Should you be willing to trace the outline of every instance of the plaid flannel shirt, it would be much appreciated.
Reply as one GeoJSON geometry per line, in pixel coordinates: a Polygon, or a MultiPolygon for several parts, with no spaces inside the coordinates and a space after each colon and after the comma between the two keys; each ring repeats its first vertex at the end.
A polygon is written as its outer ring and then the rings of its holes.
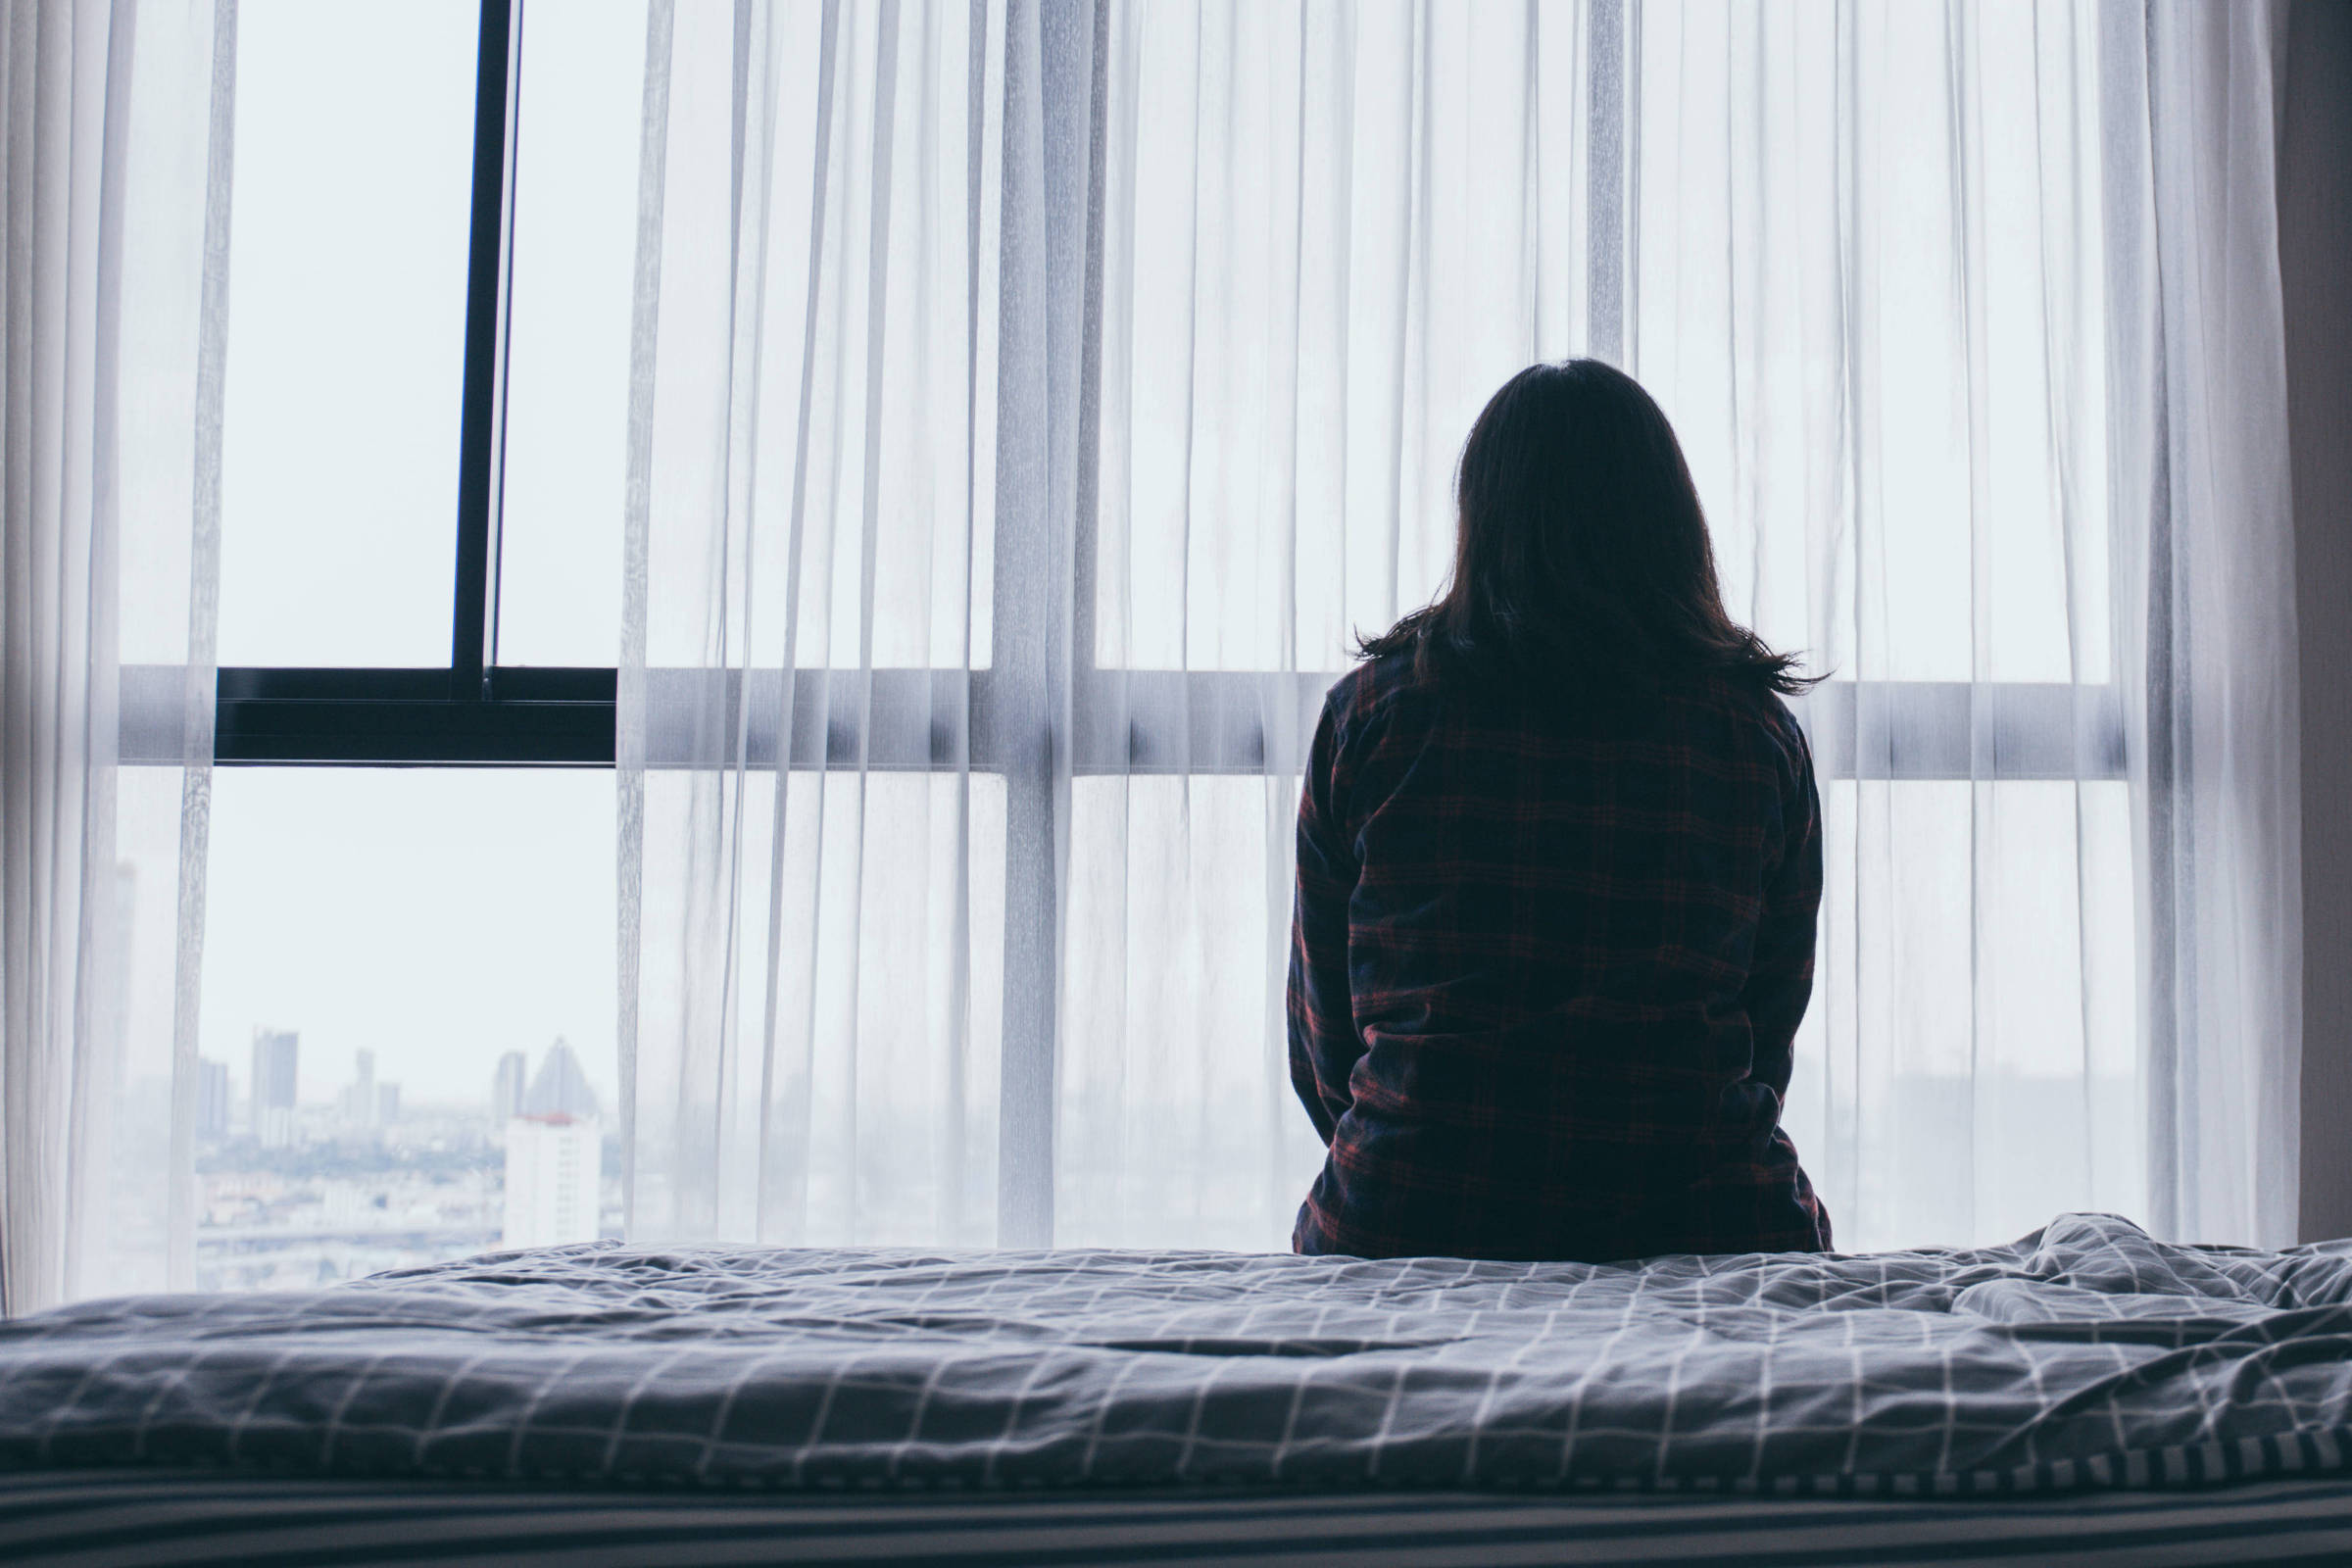
{"type": "Polygon", "coordinates": [[[1467,695],[1414,678],[1405,657],[1362,663],[1331,688],[1311,749],[1298,825],[1298,877],[1288,1004],[1291,1076],[1329,1154],[1299,1213],[1293,1243],[1300,1252],[1609,1260],[1677,1252],[1828,1250],[1831,1225],[1779,1121],[1795,1033],[1809,997],[1822,875],[1818,802],[1805,738],[1780,700],[1703,676],[1615,710],[1580,710],[1502,690],[1467,695]]]}

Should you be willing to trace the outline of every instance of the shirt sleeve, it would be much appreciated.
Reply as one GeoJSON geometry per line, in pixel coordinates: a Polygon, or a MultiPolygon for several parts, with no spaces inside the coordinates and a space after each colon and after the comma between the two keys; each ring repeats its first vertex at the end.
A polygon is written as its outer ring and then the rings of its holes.
{"type": "Polygon", "coordinates": [[[1336,717],[1327,700],[1319,721],[1306,766],[1297,832],[1297,878],[1287,1001],[1290,1071],[1294,1088],[1325,1145],[1332,1141],[1338,1120],[1352,1103],[1348,1081],[1362,1049],[1353,1022],[1348,964],[1348,908],[1358,873],[1347,827],[1335,810],[1335,773],[1339,760],[1336,717]]]}
{"type": "Polygon", "coordinates": [[[1820,806],[1810,758],[1798,731],[1795,771],[1784,808],[1781,855],[1768,886],[1743,1000],[1751,1027],[1754,1054],[1752,1076],[1785,1098],[1792,1065],[1793,1039],[1810,999],[1823,879],[1823,852],[1820,806]]]}

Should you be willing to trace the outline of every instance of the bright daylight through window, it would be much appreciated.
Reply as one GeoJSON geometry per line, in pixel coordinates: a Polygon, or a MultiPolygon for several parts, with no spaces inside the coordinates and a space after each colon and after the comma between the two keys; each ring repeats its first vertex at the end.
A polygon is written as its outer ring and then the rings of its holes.
{"type": "MultiPolygon", "coordinates": [[[[168,1182],[175,997],[182,773],[154,745],[122,785],[120,918],[129,934],[125,1127],[112,1157],[123,1225],[111,1283],[162,1285],[168,1258],[199,1289],[293,1288],[494,1248],[616,1235],[621,1218],[614,948],[613,774],[607,768],[233,767],[214,773],[201,920],[201,991],[189,1108],[196,1186],[154,1238],[151,1193],[168,1182]]],[[[439,744],[452,657],[469,311],[496,304],[472,276],[478,56],[486,11],[476,0],[424,0],[395,8],[247,0],[237,14],[231,283],[234,345],[227,357],[218,649],[223,671],[220,757],[297,762],[327,722],[303,719],[299,698],[354,694],[406,727],[362,737],[389,761],[439,744]],[[325,73],[318,62],[349,59],[380,69],[325,73]]],[[[530,50],[514,52],[512,274],[500,587],[493,631],[513,663],[601,666],[607,702],[618,621],[619,484],[645,7],[603,2],[533,7],[530,50]]],[[[125,657],[152,669],[177,662],[186,619],[160,612],[186,583],[187,556],[163,544],[129,563],[125,657]]],[[[127,740],[138,756],[137,698],[167,689],[134,667],[127,740]]]]}
{"type": "MultiPolygon", "coordinates": [[[[1452,457],[1486,394],[1528,359],[1595,353],[1633,369],[1676,422],[1707,508],[1732,613],[1832,678],[1799,706],[1818,759],[1830,890],[1786,1122],[1852,1245],[2010,1237],[2061,1205],[2137,1210],[2170,1128],[2152,1109],[2135,987],[2134,836],[2110,514],[2106,181],[2092,21],[1971,11],[1967,114],[1917,111],[1951,86],[1948,38],[1898,7],[1842,44],[1825,19],[1687,7],[1468,15],[1424,38],[1385,9],[1108,6],[1099,59],[1055,66],[1042,86],[1047,199],[1010,183],[1000,9],[760,8],[740,37],[717,9],[427,0],[395,9],[249,0],[238,9],[215,736],[204,785],[172,721],[187,613],[126,614],[124,875],[138,954],[127,1060],[156,1160],[192,1139],[199,1191],[121,1228],[122,1256],[224,1288],[325,1280],[514,1241],[650,1234],[851,1242],[1279,1246],[1320,1152],[1280,1063],[1293,823],[1306,733],[1350,646],[1439,589],[1449,560],[1452,457]],[[1848,145],[1818,74],[1845,47],[1871,58],[1842,112],[1880,128],[1848,145]],[[366,56],[400,63],[344,82],[312,63],[366,56]],[[210,847],[188,835],[190,790],[211,792],[210,847]],[[1005,398],[1035,396],[1064,415],[1001,420],[1005,398]],[[1060,141],[1095,92],[1100,138],[1060,141]]],[[[126,595],[185,596],[186,544],[131,550],[126,595]]]]}
{"type": "Polygon", "coordinates": [[[2352,899],[2352,837],[2333,821],[2352,548],[2329,418],[2352,394],[2341,258],[2352,245],[2352,5],[2302,0],[0,0],[0,1556],[57,1562],[698,1560],[712,1553],[1403,1557],[1632,1541],[1660,1562],[1784,1521],[1779,1555],[1952,1560],[1952,1506],[2011,1554],[2116,1555],[2175,1521],[2183,1560],[2307,1560],[2352,1524],[2351,1193],[2349,979],[2328,965],[2352,899]]]}

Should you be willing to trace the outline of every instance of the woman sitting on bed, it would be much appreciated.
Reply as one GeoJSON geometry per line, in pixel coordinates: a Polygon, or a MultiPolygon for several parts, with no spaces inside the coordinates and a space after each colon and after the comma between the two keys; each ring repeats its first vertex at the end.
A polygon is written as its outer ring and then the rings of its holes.
{"type": "Polygon", "coordinates": [[[1781,699],[1809,683],[1724,611],[1701,506],[1669,421],[1635,380],[1592,360],[1526,368],[1497,391],[1473,427],[1459,463],[1457,560],[1445,597],[1362,644],[1363,662],[1330,690],[1315,737],[1301,800],[1289,1016],[1292,1079],[1330,1152],[1297,1219],[1299,1252],[1602,1261],[1667,1253],[1829,1250],[1832,1227],[1779,1120],[1810,984],[1822,873],[1819,810],[1806,741],[1781,699]]]}

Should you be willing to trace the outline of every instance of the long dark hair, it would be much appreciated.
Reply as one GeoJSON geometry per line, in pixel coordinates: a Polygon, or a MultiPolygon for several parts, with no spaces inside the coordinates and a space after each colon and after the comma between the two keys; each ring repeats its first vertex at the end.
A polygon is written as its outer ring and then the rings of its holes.
{"type": "Polygon", "coordinates": [[[1647,689],[1674,675],[1715,671],[1759,689],[1794,695],[1815,682],[1794,672],[1797,655],[1776,653],[1724,610],[1704,514],[1681,448],[1662,410],[1633,378],[1594,359],[1530,366],[1492,397],[1467,437],[1457,473],[1458,543],[1450,583],[1441,599],[1357,645],[1366,659],[1410,652],[1423,675],[1507,681],[1606,696],[1647,689]]]}

